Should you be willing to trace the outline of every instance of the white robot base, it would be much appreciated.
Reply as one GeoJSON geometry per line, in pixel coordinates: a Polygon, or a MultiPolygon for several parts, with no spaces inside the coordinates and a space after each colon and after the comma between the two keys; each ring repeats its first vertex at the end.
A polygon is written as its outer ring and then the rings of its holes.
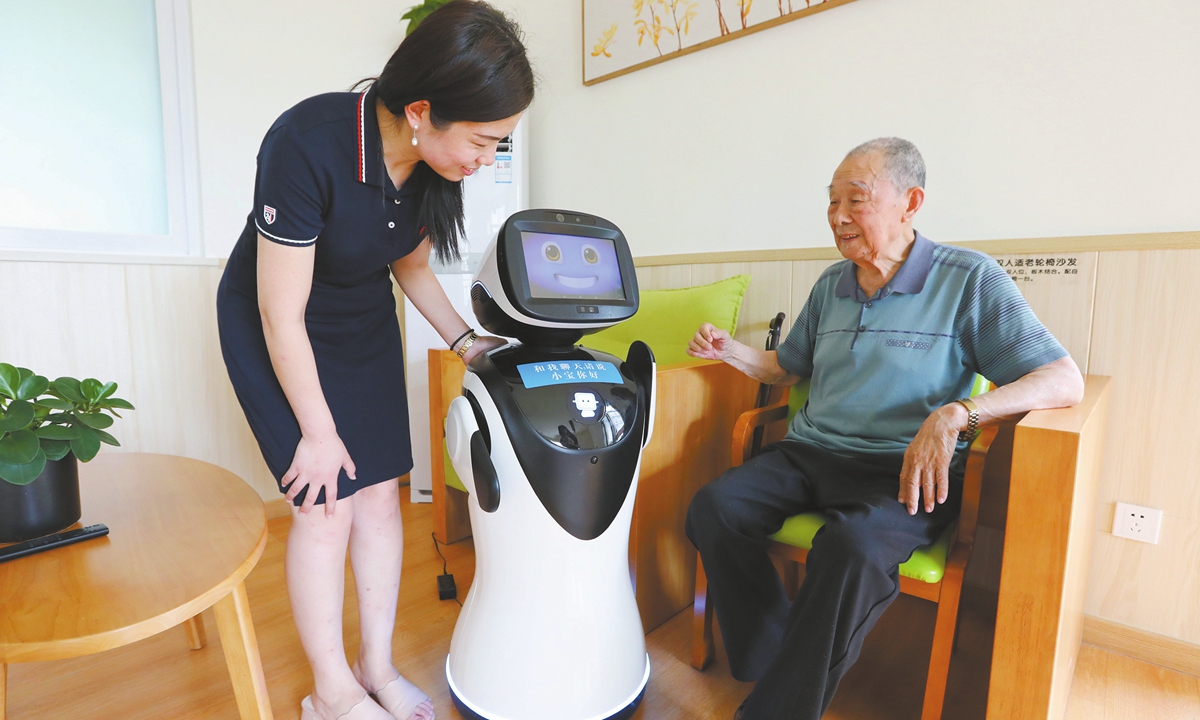
{"type": "MultiPolygon", "coordinates": [[[[541,416],[566,424],[563,407],[581,386],[559,395],[553,387],[528,390],[510,384],[511,367],[540,355],[537,351],[512,345],[473,362],[463,381],[464,394],[450,403],[446,430],[447,448],[455,469],[465,481],[476,556],[476,573],[457,621],[446,666],[447,680],[459,712],[471,720],[615,720],[629,717],[638,707],[649,679],[650,665],[628,565],[629,536],[642,448],[653,422],[652,401],[636,400],[639,384],[622,377],[616,385],[588,385],[600,400],[598,406],[586,404],[580,418],[598,410],[605,419],[592,427],[575,422],[572,439],[591,431],[629,440],[612,444],[612,452],[626,452],[620,465],[604,457],[607,448],[568,450],[550,448],[538,437],[527,439],[541,416]],[[529,446],[541,444],[549,459],[532,463],[529,446]],[[497,406],[505,402],[510,404],[505,415],[497,406]],[[584,524],[571,524],[570,512],[584,524]]],[[[556,362],[619,366],[619,358],[576,347],[556,362]]],[[[653,381],[653,360],[647,356],[644,376],[653,381]]],[[[652,387],[644,387],[643,398],[653,398],[652,387]]]]}
{"type": "MultiPolygon", "coordinates": [[[[446,674],[453,702],[461,715],[468,720],[518,720],[489,713],[468,699],[463,697],[455,683],[450,668],[450,658],[448,654],[446,666],[446,674]]],[[[612,712],[605,712],[584,720],[626,720],[632,716],[640,705],[643,698],[650,674],[650,661],[647,653],[644,674],[641,682],[638,686],[635,694],[627,703],[623,703],[621,707],[612,712]]]]}

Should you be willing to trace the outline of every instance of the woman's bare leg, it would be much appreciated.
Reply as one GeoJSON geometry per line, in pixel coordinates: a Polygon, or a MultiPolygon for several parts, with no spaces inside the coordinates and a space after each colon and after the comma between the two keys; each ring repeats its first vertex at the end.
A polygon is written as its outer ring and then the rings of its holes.
{"type": "MultiPolygon", "coordinates": [[[[328,720],[332,720],[347,712],[363,699],[365,693],[347,664],[342,632],[345,560],[357,498],[345,498],[337,502],[334,517],[326,517],[323,505],[317,505],[307,514],[292,508],[292,524],[288,534],[285,567],[289,597],[299,636],[314,675],[313,705],[317,713],[328,720]]],[[[374,716],[385,711],[376,707],[374,716]]]]}
{"type": "MultiPolygon", "coordinates": [[[[398,481],[392,480],[364,488],[354,495],[354,517],[349,537],[350,557],[356,583],[361,629],[361,640],[356,669],[358,678],[364,687],[374,693],[398,677],[391,654],[401,574],[403,551],[403,538],[398,481]]],[[[419,706],[413,715],[418,718],[426,719],[433,716],[432,704],[419,706]]]]}

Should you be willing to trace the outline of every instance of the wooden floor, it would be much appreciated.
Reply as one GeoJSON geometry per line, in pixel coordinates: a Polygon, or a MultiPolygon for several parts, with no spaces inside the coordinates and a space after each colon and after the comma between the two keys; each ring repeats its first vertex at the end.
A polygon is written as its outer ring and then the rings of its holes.
{"type": "MultiPolygon", "coordinates": [[[[238,715],[211,611],[204,613],[209,645],[200,651],[188,651],[183,628],[176,628],[136,644],[92,656],[62,661],[13,665],[9,669],[8,720],[118,718],[125,720],[180,718],[235,720],[238,715]]],[[[906,720],[918,718],[934,617],[934,605],[901,595],[868,639],[859,663],[847,675],[826,718],[830,720],[906,720]]],[[[429,505],[411,505],[404,500],[406,548],[395,649],[399,670],[432,695],[440,719],[460,720],[449,698],[443,667],[459,605],[436,600],[435,579],[442,566],[433,548],[429,505]]],[[[1200,680],[1090,647],[1083,648],[1068,712],[1068,720],[1200,719],[1200,680]]],[[[683,612],[647,637],[653,673],[638,719],[643,720],[729,718],[752,686],[731,680],[720,646],[715,664],[702,674],[688,666],[690,612],[683,612]]],[[[297,720],[301,698],[310,691],[311,677],[293,626],[284,585],[283,550],[290,519],[271,520],[268,546],[247,585],[275,717],[281,720],[297,720]]],[[[960,623],[959,647],[952,664],[945,720],[984,720],[995,600],[987,594],[967,588],[960,623]]],[[[469,540],[442,549],[463,597],[473,574],[473,550],[469,540]]],[[[348,574],[345,632],[351,655],[357,647],[357,615],[352,604],[353,586],[348,574]]]]}

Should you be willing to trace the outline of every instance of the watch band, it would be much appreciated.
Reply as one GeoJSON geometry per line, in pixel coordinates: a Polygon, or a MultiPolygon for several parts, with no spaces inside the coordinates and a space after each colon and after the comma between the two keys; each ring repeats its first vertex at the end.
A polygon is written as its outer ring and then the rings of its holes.
{"type": "Polygon", "coordinates": [[[460,358],[462,358],[468,350],[478,338],[478,335],[473,331],[471,331],[465,340],[455,353],[460,358]]]}
{"type": "Polygon", "coordinates": [[[978,433],[979,419],[979,411],[978,407],[974,401],[968,398],[956,399],[968,412],[968,424],[966,429],[960,431],[958,435],[958,440],[969,442],[973,440],[978,433]]]}

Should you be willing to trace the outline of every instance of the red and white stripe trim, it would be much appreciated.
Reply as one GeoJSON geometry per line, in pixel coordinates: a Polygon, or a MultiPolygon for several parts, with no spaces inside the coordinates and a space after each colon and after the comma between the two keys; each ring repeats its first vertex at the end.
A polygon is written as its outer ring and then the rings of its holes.
{"type": "Polygon", "coordinates": [[[367,183],[365,160],[365,105],[368,90],[361,93],[358,103],[358,135],[357,139],[358,157],[358,178],[360,182],[367,183]]]}

